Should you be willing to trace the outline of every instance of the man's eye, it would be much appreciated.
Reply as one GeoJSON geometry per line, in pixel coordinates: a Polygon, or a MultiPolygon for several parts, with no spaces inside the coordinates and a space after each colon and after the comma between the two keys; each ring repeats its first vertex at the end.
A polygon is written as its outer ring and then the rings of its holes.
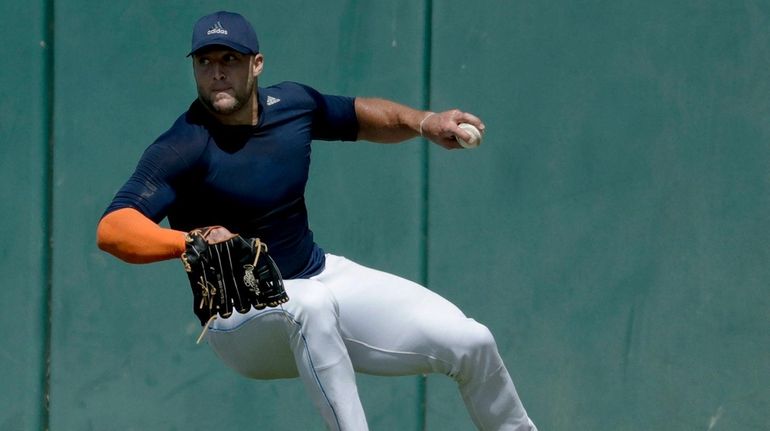
{"type": "Polygon", "coordinates": [[[225,61],[230,62],[236,61],[238,59],[233,55],[228,55],[226,56],[225,57],[225,61]]]}
{"type": "Polygon", "coordinates": [[[206,58],[199,58],[198,60],[198,64],[202,65],[206,65],[209,64],[210,61],[206,58]]]}

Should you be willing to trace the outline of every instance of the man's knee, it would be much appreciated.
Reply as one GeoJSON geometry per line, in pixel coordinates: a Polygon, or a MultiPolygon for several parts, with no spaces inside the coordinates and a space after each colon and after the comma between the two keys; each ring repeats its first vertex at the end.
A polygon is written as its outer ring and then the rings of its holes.
{"type": "Polygon", "coordinates": [[[455,378],[461,381],[468,379],[483,379],[487,376],[499,370],[503,365],[502,360],[498,352],[497,345],[494,337],[490,330],[485,326],[471,319],[470,318],[467,324],[457,339],[458,348],[462,350],[460,357],[459,372],[455,378]]]}
{"type": "Polygon", "coordinates": [[[479,323],[472,319],[469,319],[463,333],[463,341],[461,341],[469,351],[485,352],[491,350],[497,351],[496,342],[492,333],[485,325],[479,323]]]}

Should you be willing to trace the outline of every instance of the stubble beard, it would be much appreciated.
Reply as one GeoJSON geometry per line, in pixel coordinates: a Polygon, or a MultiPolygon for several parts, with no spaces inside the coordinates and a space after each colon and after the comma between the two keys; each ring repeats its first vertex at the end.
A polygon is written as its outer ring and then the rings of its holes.
{"type": "Polygon", "coordinates": [[[255,90],[256,82],[252,81],[247,86],[247,90],[240,94],[236,91],[234,95],[227,94],[223,96],[219,96],[215,95],[213,98],[208,94],[198,89],[199,99],[206,108],[212,112],[219,115],[228,115],[240,111],[248,102],[255,90]]]}
{"type": "Polygon", "coordinates": [[[231,114],[240,110],[248,99],[243,97],[242,95],[238,95],[232,96],[232,95],[216,97],[215,101],[211,96],[202,94],[199,93],[199,99],[207,109],[216,114],[225,115],[231,114]]]}

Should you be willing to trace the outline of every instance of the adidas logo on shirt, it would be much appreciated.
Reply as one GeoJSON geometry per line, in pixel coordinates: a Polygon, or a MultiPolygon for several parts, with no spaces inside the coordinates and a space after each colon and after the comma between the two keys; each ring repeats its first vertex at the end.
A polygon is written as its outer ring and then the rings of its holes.
{"type": "Polygon", "coordinates": [[[266,102],[268,106],[270,106],[280,102],[280,99],[276,98],[272,96],[268,96],[266,102]]]}
{"type": "Polygon", "coordinates": [[[228,31],[224,29],[219,21],[212,27],[212,28],[208,30],[207,35],[218,34],[228,35],[228,31]]]}

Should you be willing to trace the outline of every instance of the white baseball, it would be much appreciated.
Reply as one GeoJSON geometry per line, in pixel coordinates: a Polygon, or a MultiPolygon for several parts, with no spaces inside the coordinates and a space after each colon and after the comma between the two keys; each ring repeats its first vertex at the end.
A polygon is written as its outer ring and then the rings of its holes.
{"type": "Polygon", "coordinates": [[[473,125],[468,123],[462,123],[458,126],[467,132],[471,135],[471,139],[467,142],[458,136],[455,137],[459,144],[464,148],[473,148],[478,147],[481,143],[482,139],[482,135],[480,131],[473,125]]]}

